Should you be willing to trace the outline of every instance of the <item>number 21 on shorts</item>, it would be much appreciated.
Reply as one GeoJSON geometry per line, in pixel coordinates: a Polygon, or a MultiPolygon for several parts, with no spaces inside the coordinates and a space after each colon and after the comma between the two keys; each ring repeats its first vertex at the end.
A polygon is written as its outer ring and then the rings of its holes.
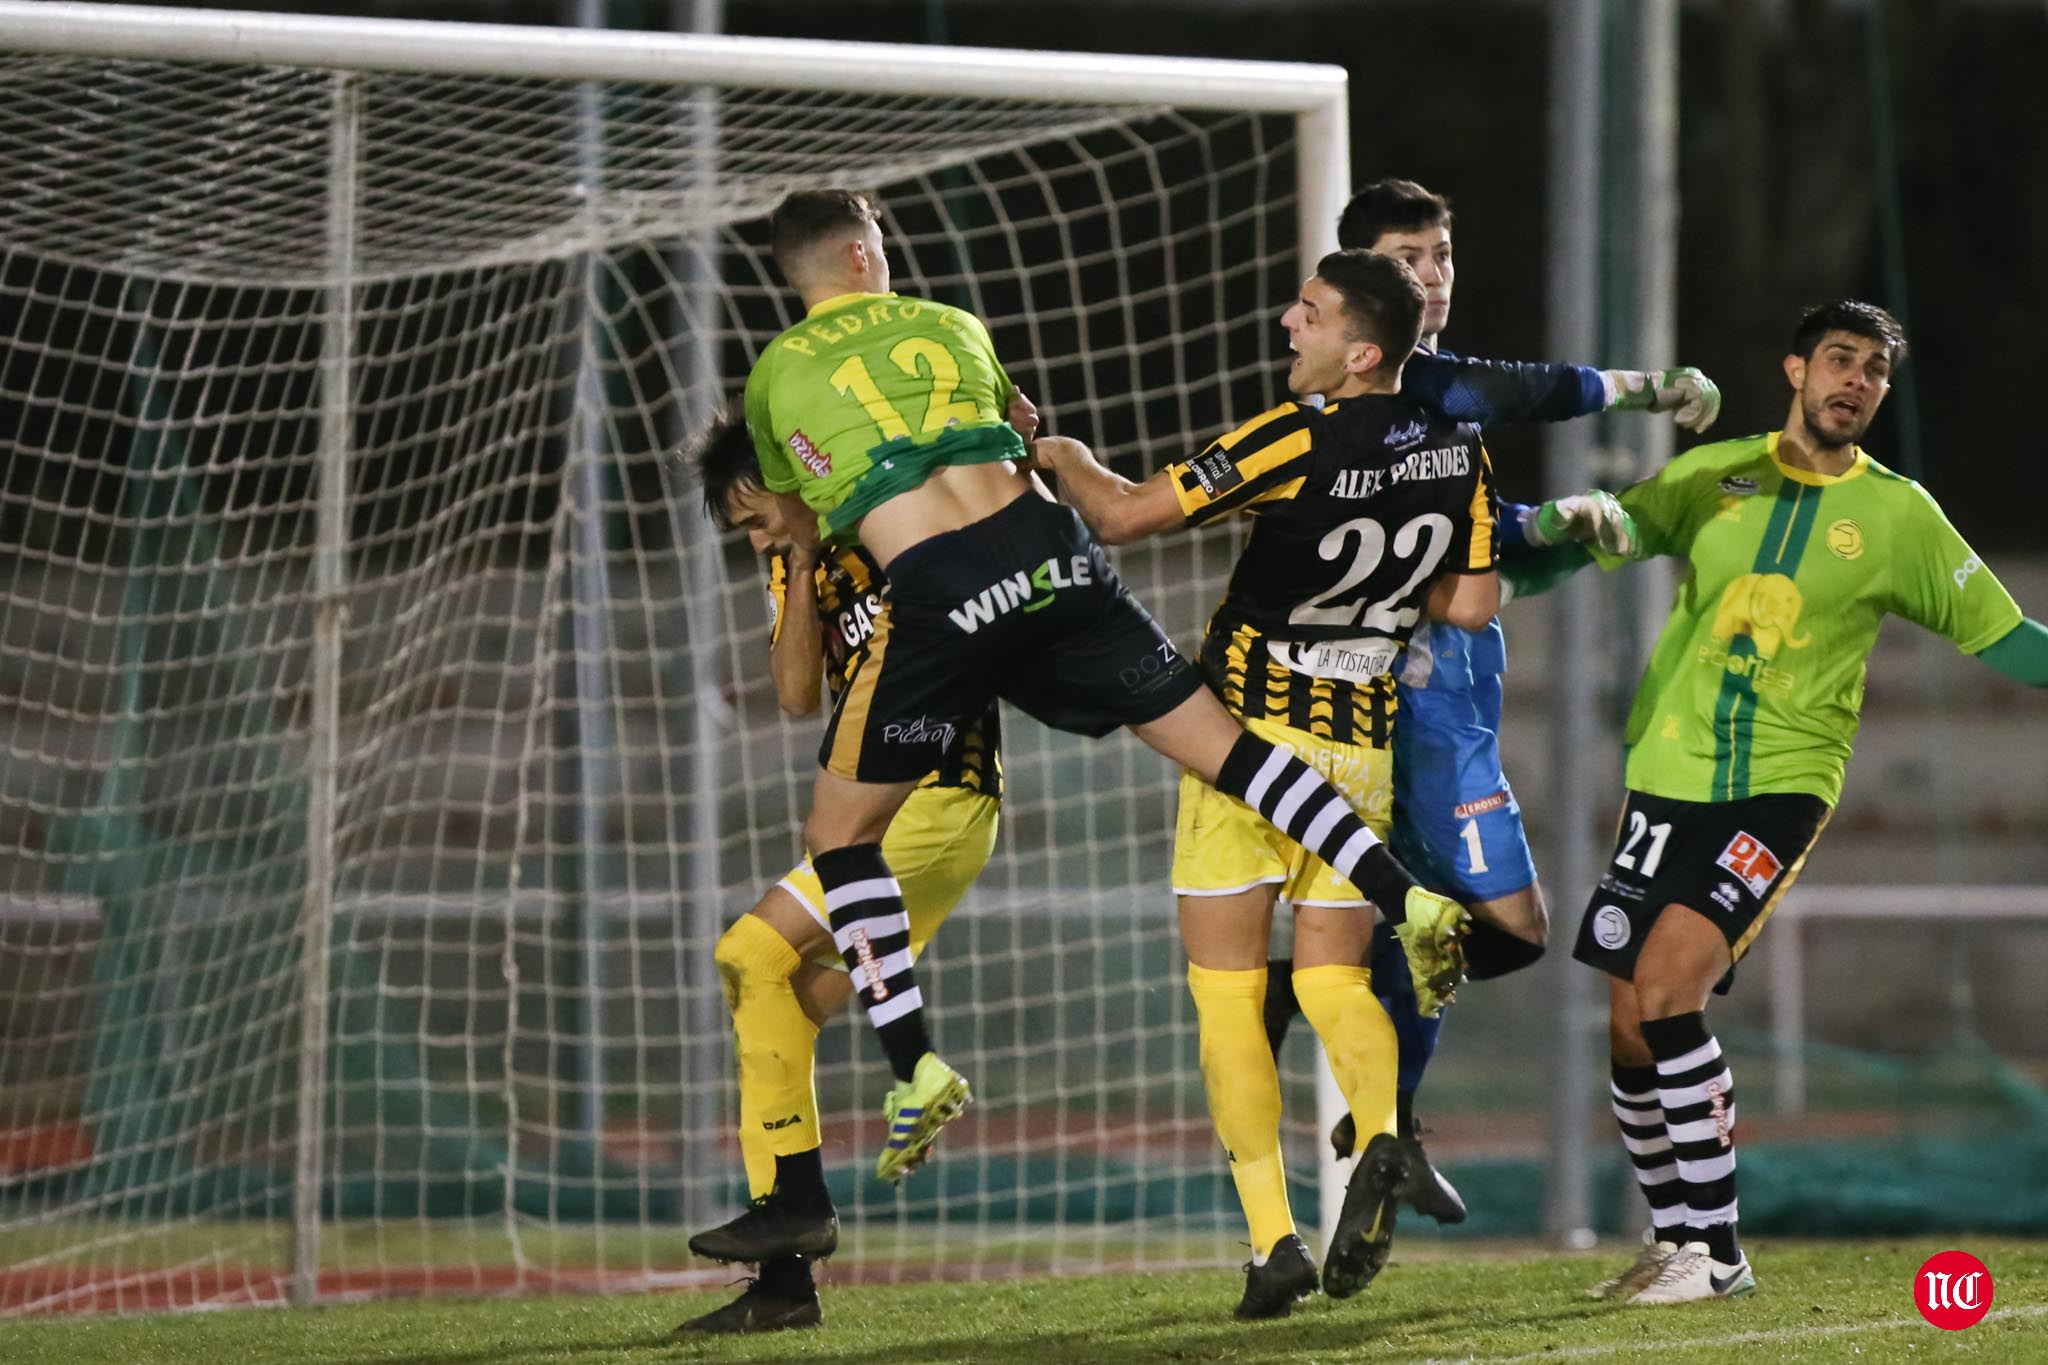
{"type": "Polygon", "coordinates": [[[1613,859],[1614,865],[1637,873],[1644,879],[1655,877],[1672,827],[1670,821],[1651,825],[1643,812],[1632,810],[1628,812],[1629,835],[1622,848],[1613,859]],[[1647,834],[1649,842],[1647,847],[1639,856],[1637,850],[1647,834]],[[1638,856],[1642,863],[1638,868],[1638,856]]]}

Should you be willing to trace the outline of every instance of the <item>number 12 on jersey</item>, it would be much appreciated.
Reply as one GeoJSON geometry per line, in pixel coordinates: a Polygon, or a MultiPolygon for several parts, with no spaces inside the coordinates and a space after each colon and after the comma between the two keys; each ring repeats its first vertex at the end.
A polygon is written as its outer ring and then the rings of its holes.
{"type": "MultiPolygon", "coordinates": [[[[956,422],[972,423],[979,415],[974,402],[953,400],[961,378],[959,362],[944,345],[927,337],[914,337],[901,340],[887,354],[891,363],[907,378],[929,377],[921,435],[938,433],[956,422]]],[[[848,356],[828,377],[836,392],[858,402],[886,440],[908,438],[913,434],[905,416],[882,392],[861,355],[848,356]]]]}

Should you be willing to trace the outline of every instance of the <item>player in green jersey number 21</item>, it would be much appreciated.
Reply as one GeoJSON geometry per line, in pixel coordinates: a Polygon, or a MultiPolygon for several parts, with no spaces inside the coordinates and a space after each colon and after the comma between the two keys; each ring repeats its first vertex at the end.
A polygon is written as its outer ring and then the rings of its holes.
{"type": "MultiPolygon", "coordinates": [[[[1796,876],[1838,798],[1860,713],[1867,659],[1886,614],[1917,622],[2018,681],[2048,687],[2048,630],[2027,618],[1922,487],[1882,467],[1856,446],[1882,402],[1907,346],[1900,324],[1880,307],[1846,300],[1807,310],[1783,366],[1795,396],[1782,431],[1694,448],[1619,497],[1637,532],[1633,559],[1662,553],[1686,560],[1685,583],[1637,692],[1627,725],[1626,803],[1613,857],[1585,912],[1574,956],[1609,973],[1613,1108],[1654,1221],[1636,1264],[1592,1292],[1647,1305],[1740,1296],[1756,1284],[1738,1244],[1732,1077],[1703,1018],[1710,991],[1727,989],[1734,968],[1796,876]]],[[[1587,559],[1576,546],[1547,553],[1587,559]]]]}

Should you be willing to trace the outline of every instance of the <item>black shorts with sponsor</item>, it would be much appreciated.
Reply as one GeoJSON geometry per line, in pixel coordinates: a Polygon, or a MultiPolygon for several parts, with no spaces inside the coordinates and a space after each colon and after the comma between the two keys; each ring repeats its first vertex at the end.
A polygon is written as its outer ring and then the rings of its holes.
{"type": "MultiPolygon", "coordinates": [[[[1584,913],[1573,956],[1624,980],[1632,981],[1638,950],[1666,905],[1683,905],[1707,917],[1725,934],[1734,961],[1739,961],[1798,874],[1832,809],[1818,797],[1795,793],[1768,794],[1724,802],[1690,802],[1629,791],[1613,855],[1584,913]]],[[[1725,993],[1732,981],[1732,969],[1716,988],[1725,993]]]]}
{"type": "Polygon", "coordinates": [[[1157,719],[1203,688],[1201,677],[1122,584],[1074,511],[1028,493],[981,522],[919,542],[887,565],[889,589],[869,647],[837,701],[820,750],[820,765],[837,775],[872,782],[914,781],[936,765],[949,744],[998,696],[1053,728],[1093,736],[1157,719]]]}

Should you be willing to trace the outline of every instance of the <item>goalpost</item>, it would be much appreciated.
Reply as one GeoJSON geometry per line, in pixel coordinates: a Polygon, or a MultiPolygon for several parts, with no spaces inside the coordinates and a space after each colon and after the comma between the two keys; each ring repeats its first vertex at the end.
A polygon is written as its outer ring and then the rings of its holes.
{"type": "MultiPolygon", "coordinates": [[[[760,570],[743,544],[719,541],[663,458],[727,401],[797,304],[767,263],[764,215],[792,187],[848,183],[881,192],[900,289],[973,308],[1049,422],[1139,476],[1282,397],[1279,307],[1332,239],[1349,180],[1344,73],[1329,67],[330,19],[0,0],[0,316],[0,961],[0,1173],[0,1310],[133,1309],[406,1292],[648,1286],[725,1278],[687,1256],[685,1236],[741,1199],[728,1028],[711,943],[793,860],[817,727],[775,713],[760,570]]],[[[1240,1223],[1205,1112],[1166,879],[1173,774],[1136,744],[1081,745],[1009,715],[1003,837],[987,875],[935,941],[925,973],[944,1050],[975,1080],[980,1103],[900,1193],[868,1181],[886,1075],[862,1020],[834,1020],[819,1042],[827,1161],[849,1230],[839,1278],[1218,1262],[1240,1223]]],[[[1217,531],[1119,555],[1134,590],[1188,646],[1219,595],[1235,546],[1217,531]]],[[[1323,1150],[1313,1110],[1308,1053],[1289,1050],[1290,1158],[1305,1175],[1323,1150]]]]}

